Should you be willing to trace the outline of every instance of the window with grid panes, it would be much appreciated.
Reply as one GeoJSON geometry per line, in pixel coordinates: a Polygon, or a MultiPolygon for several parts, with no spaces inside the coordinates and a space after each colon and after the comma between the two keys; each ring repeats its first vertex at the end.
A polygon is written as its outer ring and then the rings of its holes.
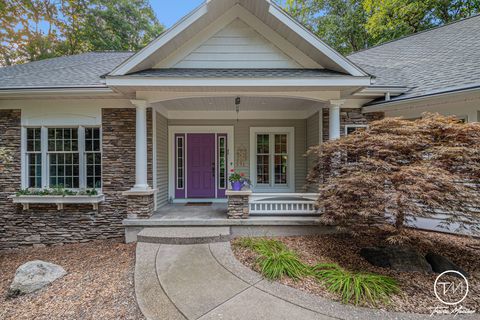
{"type": "Polygon", "coordinates": [[[30,188],[41,188],[45,186],[50,188],[61,187],[72,189],[101,188],[101,128],[49,128],[43,127],[41,128],[26,128],[26,135],[25,139],[26,147],[25,169],[26,176],[25,187],[30,188]],[[44,164],[41,159],[46,159],[44,164]]]}

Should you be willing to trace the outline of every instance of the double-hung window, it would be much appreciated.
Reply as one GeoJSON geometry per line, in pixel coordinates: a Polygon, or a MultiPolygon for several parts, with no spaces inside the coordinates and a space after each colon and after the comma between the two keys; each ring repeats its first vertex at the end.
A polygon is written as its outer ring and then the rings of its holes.
{"type": "Polygon", "coordinates": [[[294,128],[251,128],[251,176],[255,190],[276,191],[276,190],[290,192],[294,191],[294,172],[293,167],[294,163],[293,144],[294,128]]]}
{"type": "Polygon", "coordinates": [[[81,127],[59,128],[38,127],[36,128],[25,128],[26,141],[25,170],[24,188],[49,188],[60,187],[71,189],[101,188],[101,135],[100,128],[96,127],[81,127]]]}

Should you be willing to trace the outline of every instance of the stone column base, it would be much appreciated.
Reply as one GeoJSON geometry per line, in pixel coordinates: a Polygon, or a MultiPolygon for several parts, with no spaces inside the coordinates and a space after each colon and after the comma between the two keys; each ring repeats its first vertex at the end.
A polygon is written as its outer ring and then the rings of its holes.
{"type": "Polygon", "coordinates": [[[249,215],[249,198],[252,193],[251,191],[238,191],[226,190],[226,194],[228,198],[228,210],[227,214],[229,219],[248,219],[249,215]]]}
{"type": "Polygon", "coordinates": [[[154,189],[146,191],[127,191],[122,194],[127,197],[127,214],[129,219],[148,219],[153,215],[154,211],[154,201],[155,191],[154,189]]]}

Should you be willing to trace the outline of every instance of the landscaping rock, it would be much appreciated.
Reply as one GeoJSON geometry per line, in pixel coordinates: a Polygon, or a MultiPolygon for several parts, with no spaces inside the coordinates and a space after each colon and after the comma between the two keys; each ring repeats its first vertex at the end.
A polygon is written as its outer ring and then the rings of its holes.
{"type": "Polygon", "coordinates": [[[412,248],[396,246],[386,246],[384,247],[370,247],[361,249],[360,255],[373,265],[386,268],[390,268],[397,271],[408,272],[432,273],[432,267],[422,255],[414,249],[412,248]]]}
{"type": "MultiPolygon", "coordinates": [[[[469,274],[464,270],[452,262],[447,258],[443,256],[436,254],[432,252],[429,252],[425,257],[428,262],[431,266],[433,271],[437,273],[442,273],[446,271],[452,270],[457,271],[464,275],[464,276],[468,278],[469,274]]],[[[462,277],[459,275],[451,274],[458,277],[462,277]]]]}
{"type": "Polygon", "coordinates": [[[20,266],[17,270],[13,281],[10,287],[9,294],[11,296],[26,294],[36,291],[51,283],[67,274],[67,272],[60,266],[50,263],[38,260],[28,262],[20,266]]]}

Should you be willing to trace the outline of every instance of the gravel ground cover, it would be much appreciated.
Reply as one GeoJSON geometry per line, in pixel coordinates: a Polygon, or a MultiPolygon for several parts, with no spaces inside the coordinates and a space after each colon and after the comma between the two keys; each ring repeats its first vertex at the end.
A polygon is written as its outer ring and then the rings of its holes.
{"type": "Polygon", "coordinates": [[[77,244],[70,244],[62,246],[42,248],[32,248],[0,252],[0,319],[99,319],[105,320],[112,319],[144,319],[137,305],[134,294],[133,276],[135,261],[135,245],[127,245],[120,242],[111,240],[77,244]],[[28,261],[37,259],[59,264],[68,272],[66,276],[37,292],[12,299],[7,299],[6,294],[18,266],[28,261]]]}
{"type": "MultiPolygon", "coordinates": [[[[390,304],[378,304],[377,308],[392,311],[420,313],[430,314],[435,306],[442,306],[435,297],[433,287],[437,274],[427,274],[399,272],[384,268],[376,267],[370,264],[359,255],[360,249],[365,247],[382,245],[386,234],[378,233],[364,233],[355,238],[345,235],[329,235],[275,238],[284,243],[298,254],[303,262],[313,265],[317,263],[336,263],[347,270],[367,272],[390,276],[397,280],[403,293],[393,296],[390,304]]],[[[432,251],[443,255],[466,270],[471,275],[469,279],[470,291],[466,300],[462,303],[463,307],[480,313],[480,239],[422,231],[412,230],[411,243],[423,254],[432,251]]],[[[294,281],[288,278],[284,278],[279,281],[286,285],[320,296],[334,300],[339,301],[337,296],[327,291],[326,287],[312,278],[306,278],[298,281],[294,281]]],[[[257,254],[248,248],[243,248],[236,245],[237,239],[232,242],[235,256],[245,265],[258,272],[259,268],[256,263],[257,254]]],[[[363,305],[367,307],[375,308],[371,305],[363,305]]]]}

